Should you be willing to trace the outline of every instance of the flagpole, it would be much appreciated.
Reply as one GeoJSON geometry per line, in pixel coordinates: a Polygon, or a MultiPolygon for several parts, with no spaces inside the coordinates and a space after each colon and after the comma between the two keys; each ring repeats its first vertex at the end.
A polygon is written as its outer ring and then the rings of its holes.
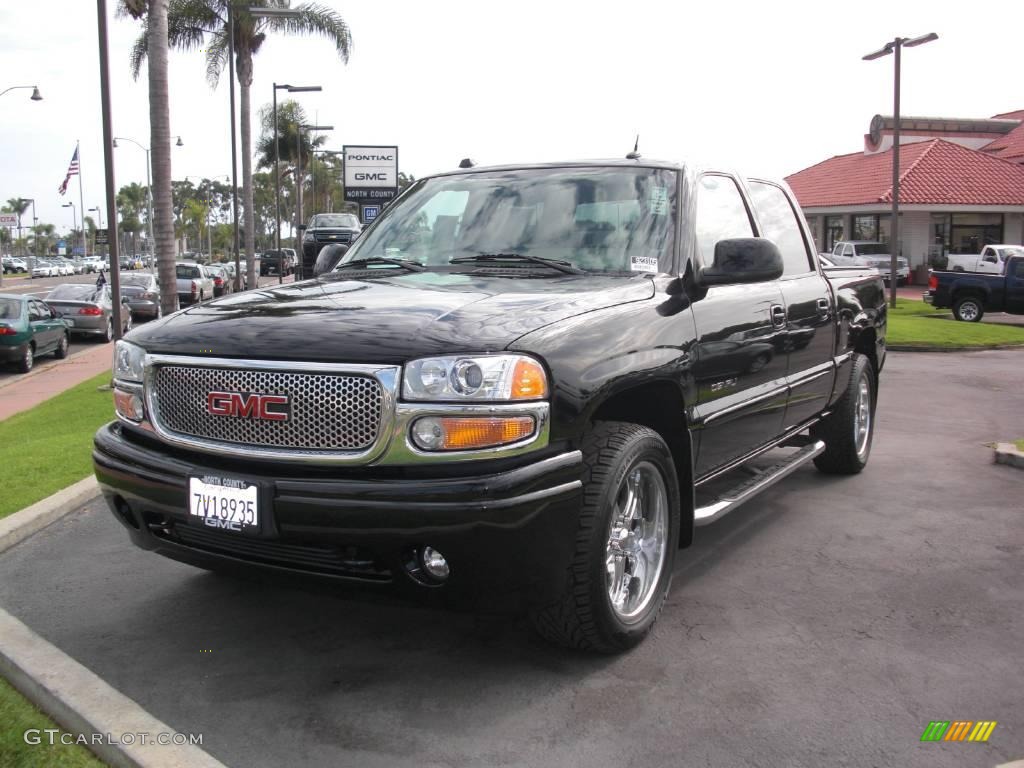
{"type": "Polygon", "coordinates": [[[79,169],[78,173],[79,179],[80,204],[79,208],[83,212],[82,216],[81,231],[83,250],[83,258],[88,257],[87,244],[87,240],[85,231],[83,194],[82,187],[82,160],[80,152],[80,140],[76,140],[76,151],[79,161],[79,169]]]}

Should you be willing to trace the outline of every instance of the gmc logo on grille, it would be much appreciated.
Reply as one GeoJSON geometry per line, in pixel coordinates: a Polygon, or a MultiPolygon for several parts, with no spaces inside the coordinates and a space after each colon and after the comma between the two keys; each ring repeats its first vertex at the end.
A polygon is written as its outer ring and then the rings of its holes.
{"type": "Polygon", "coordinates": [[[248,394],[233,392],[209,392],[207,398],[207,410],[211,415],[279,421],[288,420],[289,416],[288,408],[289,400],[288,396],[252,393],[248,394]]]}

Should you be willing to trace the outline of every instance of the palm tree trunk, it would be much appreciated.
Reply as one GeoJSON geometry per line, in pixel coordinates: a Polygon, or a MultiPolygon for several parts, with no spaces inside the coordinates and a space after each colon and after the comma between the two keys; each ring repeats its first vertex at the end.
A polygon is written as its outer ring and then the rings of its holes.
{"type": "Polygon", "coordinates": [[[172,193],[168,82],[168,0],[150,0],[148,22],[148,68],[150,103],[151,144],[154,249],[157,262],[162,312],[167,315],[177,310],[177,297],[172,193]]]}
{"type": "Polygon", "coordinates": [[[253,64],[251,52],[243,50],[238,52],[237,62],[240,91],[240,116],[242,151],[243,198],[244,224],[244,243],[247,267],[247,287],[251,289],[257,286],[258,277],[255,264],[255,224],[254,195],[252,173],[252,144],[250,90],[253,78],[253,64]]]}

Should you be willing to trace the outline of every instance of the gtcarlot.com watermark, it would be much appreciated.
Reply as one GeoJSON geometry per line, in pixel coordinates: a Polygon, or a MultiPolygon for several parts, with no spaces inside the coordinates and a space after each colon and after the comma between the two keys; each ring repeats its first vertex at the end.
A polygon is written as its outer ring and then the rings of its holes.
{"type": "Polygon", "coordinates": [[[27,745],[78,745],[83,747],[102,745],[127,746],[138,745],[173,745],[177,746],[192,745],[202,746],[204,734],[189,734],[174,732],[127,732],[118,734],[106,733],[71,734],[57,729],[29,729],[24,732],[23,739],[27,745]]]}

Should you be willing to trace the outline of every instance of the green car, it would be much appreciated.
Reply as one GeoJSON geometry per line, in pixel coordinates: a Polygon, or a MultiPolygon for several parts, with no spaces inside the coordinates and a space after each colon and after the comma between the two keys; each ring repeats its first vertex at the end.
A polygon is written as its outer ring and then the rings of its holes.
{"type": "Polygon", "coordinates": [[[69,328],[62,318],[43,301],[30,296],[0,294],[0,362],[14,362],[20,371],[27,373],[32,369],[35,357],[52,352],[59,360],[68,356],[69,342],[69,328]]]}

